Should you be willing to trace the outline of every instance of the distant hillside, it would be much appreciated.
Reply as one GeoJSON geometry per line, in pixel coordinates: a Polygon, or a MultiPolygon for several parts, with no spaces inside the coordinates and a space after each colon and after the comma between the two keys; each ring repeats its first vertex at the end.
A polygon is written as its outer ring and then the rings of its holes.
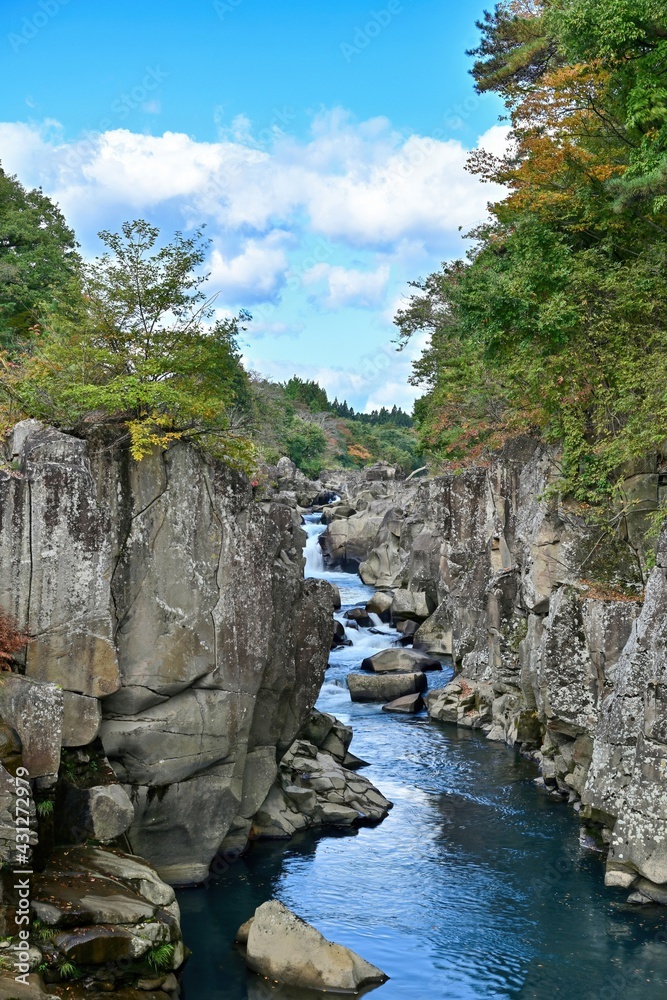
{"type": "Polygon", "coordinates": [[[394,405],[391,410],[384,407],[369,413],[357,413],[344,401],[329,401],[326,391],[314,381],[303,380],[295,375],[285,384],[269,382],[258,375],[251,378],[252,404],[252,437],[263,459],[271,463],[284,454],[288,454],[301,470],[311,476],[317,475],[322,468],[342,467],[347,468],[361,467],[382,460],[401,467],[407,473],[420,465],[416,430],[412,416],[394,405]]]}

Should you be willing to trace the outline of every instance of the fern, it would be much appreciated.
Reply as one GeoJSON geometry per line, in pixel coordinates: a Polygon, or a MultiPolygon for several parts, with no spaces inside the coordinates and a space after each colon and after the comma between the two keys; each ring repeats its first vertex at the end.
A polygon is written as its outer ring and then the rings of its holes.
{"type": "Polygon", "coordinates": [[[164,971],[172,967],[174,952],[174,945],[166,943],[152,948],[147,955],[147,961],[151,968],[156,971],[164,971]]]}
{"type": "Polygon", "coordinates": [[[61,978],[65,980],[75,980],[81,977],[81,973],[77,966],[72,962],[65,959],[58,962],[58,972],[61,978]]]}

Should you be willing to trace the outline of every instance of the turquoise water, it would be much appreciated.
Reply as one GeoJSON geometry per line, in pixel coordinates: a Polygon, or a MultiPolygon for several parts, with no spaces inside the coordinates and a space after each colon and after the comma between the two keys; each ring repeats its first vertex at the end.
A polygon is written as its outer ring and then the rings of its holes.
{"type": "MultiPolygon", "coordinates": [[[[347,671],[358,667],[370,644],[387,644],[392,637],[357,635],[357,645],[334,653],[318,705],[354,726],[353,752],[372,763],[364,772],[396,805],[380,826],[339,835],[302,835],[293,841],[255,844],[247,856],[233,863],[206,888],[180,891],[185,939],[194,952],[184,975],[185,1000],[298,1000],[300,994],[271,987],[248,972],[232,945],[235,931],[265,899],[277,897],[330,938],[352,948],[385,971],[391,980],[369,995],[378,1000],[408,1000],[494,998],[662,1000],[667,996],[667,913],[659,907],[637,909],[626,905],[624,892],[603,887],[603,859],[581,846],[575,814],[534,785],[536,766],[509,748],[487,741],[479,734],[416,717],[389,716],[374,705],[352,705],[343,682],[347,671]]],[[[336,574],[345,605],[362,602],[370,591],[349,574],[336,574]]],[[[428,679],[439,686],[447,682],[449,670],[428,679]]]]}

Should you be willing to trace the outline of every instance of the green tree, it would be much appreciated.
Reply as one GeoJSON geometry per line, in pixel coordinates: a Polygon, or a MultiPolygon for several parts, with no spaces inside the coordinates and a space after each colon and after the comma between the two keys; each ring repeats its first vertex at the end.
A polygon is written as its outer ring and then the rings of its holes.
{"type": "Polygon", "coordinates": [[[83,269],[80,296],[70,308],[54,307],[44,313],[43,331],[30,354],[8,369],[1,383],[14,408],[62,427],[75,429],[92,421],[123,423],[130,432],[132,454],[138,459],[155,447],[184,436],[196,437],[228,459],[243,461],[249,455],[248,442],[230,431],[230,413],[235,405],[248,405],[248,380],[240,362],[236,339],[241,324],[250,317],[244,312],[235,319],[212,322],[213,309],[201,289],[206,277],[201,271],[208,243],[199,230],[190,238],[177,233],[171,243],[158,248],[159,229],[142,220],[124,224],[121,233],[100,232],[107,253],[83,269]]]}
{"type": "Polygon", "coordinates": [[[317,382],[310,380],[304,380],[295,375],[284,386],[286,396],[289,399],[307,406],[311,412],[325,412],[329,410],[330,406],[326,390],[319,386],[317,382]]]}
{"type": "Polygon", "coordinates": [[[323,466],[323,458],[326,450],[327,440],[323,430],[315,424],[295,417],[286,438],[287,454],[302,472],[310,476],[316,477],[320,472],[323,466]]]}
{"type": "Polygon", "coordinates": [[[415,365],[413,381],[428,390],[416,409],[422,443],[438,456],[458,460],[517,432],[538,433],[562,446],[562,490],[609,513],[620,479],[645,454],[662,450],[667,434],[667,271],[667,93],[664,68],[667,63],[667,11],[662,0],[510,0],[485,17],[473,72],[479,90],[496,90],[506,101],[514,139],[506,156],[497,160],[480,153],[471,159],[471,170],[506,187],[507,196],[492,207],[490,221],[472,234],[476,242],[467,259],[450,264],[417,285],[411,301],[395,318],[404,342],[420,329],[431,334],[430,346],[415,365]]]}
{"type": "Polygon", "coordinates": [[[56,307],[72,296],[72,280],[78,273],[81,261],[76,249],[77,245],[73,232],[66,224],[61,212],[40,190],[26,190],[15,177],[7,175],[0,167],[0,347],[14,353],[31,341],[31,329],[40,321],[45,307],[56,307]]]}

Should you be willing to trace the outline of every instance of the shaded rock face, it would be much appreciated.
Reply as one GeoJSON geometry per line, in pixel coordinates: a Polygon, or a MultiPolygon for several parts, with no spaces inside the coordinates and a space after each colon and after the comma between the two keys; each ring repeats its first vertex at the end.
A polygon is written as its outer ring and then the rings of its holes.
{"type": "MultiPolygon", "coordinates": [[[[184,950],[179,923],[180,915],[173,889],[159,879],[155,872],[141,859],[116,851],[97,848],[74,847],[54,852],[46,869],[32,877],[30,907],[35,937],[29,963],[40,970],[47,966],[47,981],[61,983],[57,970],[65,962],[72,962],[82,974],[109,983],[113,991],[133,986],[141,975],[156,974],[152,962],[158,948],[161,956],[159,981],[165,980],[169,971],[178,969],[184,961],[184,950]]],[[[15,876],[1,875],[3,932],[14,928],[16,907],[15,876]]]]}
{"type": "Polygon", "coordinates": [[[123,447],[94,436],[85,442],[28,420],[15,428],[11,450],[21,472],[0,474],[0,603],[33,638],[25,654],[25,676],[13,675],[0,693],[0,714],[18,740],[35,774],[52,775],[58,770],[60,746],[83,746],[98,735],[135,810],[127,835],[132,849],[148,859],[169,882],[196,882],[206,876],[210,862],[231,828],[246,828],[275,778],[278,760],[293,741],[319,693],[331,639],[332,598],[327,583],[303,580],[303,533],[289,504],[255,502],[248,482],[229,468],[207,461],[193,448],[182,443],[135,464],[123,447]],[[21,705],[32,696],[25,686],[33,684],[42,700],[60,701],[49,727],[39,727],[21,705]]]}
{"type": "MultiPolygon", "coordinates": [[[[482,465],[415,484],[382,483],[383,492],[363,506],[353,489],[346,496],[358,513],[347,520],[366,551],[358,570],[363,580],[388,595],[393,623],[417,622],[413,647],[432,655],[452,654],[457,675],[447,687],[426,696],[431,718],[481,729],[488,737],[522,747],[539,759],[545,784],[552,792],[579,804],[581,818],[609,848],[608,883],[633,889],[633,902],[667,900],[667,674],[667,534],[659,541],[656,566],[649,577],[645,600],[595,597],[584,581],[599,578],[641,589],[645,558],[639,548],[645,517],[658,503],[656,470],[627,479],[626,496],[641,500],[623,520],[616,542],[601,540],[570,507],[543,498],[558,474],[558,455],[533,439],[516,439],[482,465]]],[[[323,547],[335,558],[340,528],[333,523],[324,534],[323,547]]],[[[365,683],[351,675],[351,686],[365,683]]]]}

